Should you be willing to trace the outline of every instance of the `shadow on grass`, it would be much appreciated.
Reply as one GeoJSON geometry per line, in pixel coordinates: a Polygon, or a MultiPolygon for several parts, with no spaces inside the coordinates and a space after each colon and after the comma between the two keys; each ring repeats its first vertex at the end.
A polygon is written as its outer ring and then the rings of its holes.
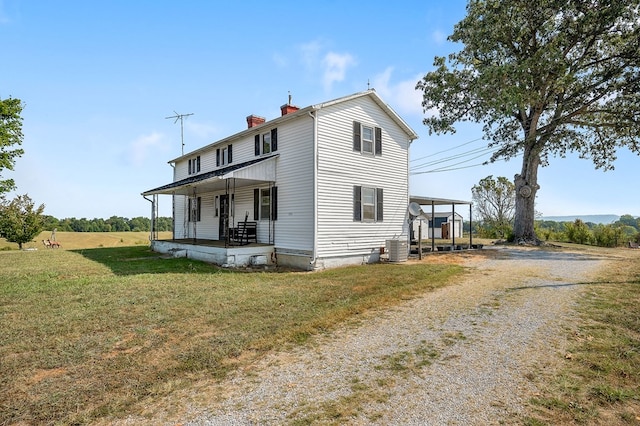
{"type": "Polygon", "coordinates": [[[129,247],[99,248],[70,250],[70,251],[81,255],[89,260],[102,264],[110,269],[114,274],[119,275],[157,274],[170,273],[200,273],[204,274],[217,273],[224,273],[229,271],[204,262],[183,258],[177,258],[167,257],[154,252],[147,246],[131,246],[129,247]]]}

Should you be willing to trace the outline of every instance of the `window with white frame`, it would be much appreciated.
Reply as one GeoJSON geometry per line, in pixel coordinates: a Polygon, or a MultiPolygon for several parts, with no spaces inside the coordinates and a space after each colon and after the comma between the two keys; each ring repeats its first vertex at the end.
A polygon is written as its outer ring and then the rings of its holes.
{"type": "Polygon", "coordinates": [[[383,188],[376,188],[360,186],[354,186],[353,199],[353,203],[354,207],[353,216],[354,221],[365,222],[379,222],[383,221],[383,188]]]}
{"type": "Polygon", "coordinates": [[[254,209],[253,220],[270,220],[274,221],[277,220],[277,185],[270,188],[258,188],[254,189],[254,209]]]}
{"type": "Polygon", "coordinates": [[[273,152],[277,151],[277,142],[278,138],[277,133],[277,128],[269,131],[265,133],[255,135],[255,154],[256,156],[273,153],[273,152]]]}
{"type": "Polygon", "coordinates": [[[262,154],[267,154],[271,152],[271,136],[270,132],[262,134],[262,148],[261,150],[262,154]]]}
{"type": "Polygon", "coordinates": [[[228,164],[232,163],[232,145],[228,145],[227,147],[219,148],[216,151],[216,166],[220,167],[228,164]]]}
{"type": "Polygon", "coordinates": [[[357,121],[353,121],[353,150],[365,154],[378,156],[382,155],[382,128],[363,124],[357,121]]]}
{"type": "Polygon", "coordinates": [[[199,222],[201,219],[201,197],[189,197],[188,202],[188,210],[189,222],[199,222]]]}
{"type": "Polygon", "coordinates": [[[362,221],[375,221],[376,217],[375,212],[376,205],[375,201],[375,197],[376,193],[374,188],[362,187],[362,221]]]}
{"type": "Polygon", "coordinates": [[[197,173],[199,173],[201,169],[201,165],[200,156],[198,156],[188,160],[188,173],[189,175],[197,173]]]}
{"type": "Polygon", "coordinates": [[[372,127],[362,125],[362,148],[361,152],[373,154],[374,152],[374,128],[372,127]]]}

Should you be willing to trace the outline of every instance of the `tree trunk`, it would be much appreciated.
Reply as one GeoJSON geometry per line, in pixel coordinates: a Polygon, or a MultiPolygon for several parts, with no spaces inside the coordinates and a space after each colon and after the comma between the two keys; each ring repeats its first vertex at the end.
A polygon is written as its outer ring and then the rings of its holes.
{"type": "Polygon", "coordinates": [[[521,174],[516,174],[514,180],[516,196],[514,226],[514,238],[516,242],[524,244],[539,244],[540,242],[535,233],[534,227],[535,213],[535,199],[537,191],[539,187],[537,183],[537,173],[540,162],[539,154],[533,150],[528,143],[524,150],[522,170],[521,174]]]}

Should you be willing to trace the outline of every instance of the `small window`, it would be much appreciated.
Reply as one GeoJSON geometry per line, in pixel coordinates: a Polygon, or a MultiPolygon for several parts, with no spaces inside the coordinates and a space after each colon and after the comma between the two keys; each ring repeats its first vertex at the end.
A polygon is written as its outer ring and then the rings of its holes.
{"type": "Polygon", "coordinates": [[[200,171],[201,165],[200,160],[200,156],[196,157],[188,160],[188,174],[192,174],[199,173],[200,171]]]}
{"type": "Polygon", "coordinates": [[[266,154],[271,152],[271,135],[270,133],[266,133],[262,135],[262,154],[266,154]]]}
{"type": "Polygon", "coordinates": [[[362,152],[367,153],[373,154],[374,152],[373,147],[374,149],[374,130],[372,127],[364,126],[362,128],[362,152]]]}
{"type": "Polygon", "coordinates": [[[232,162],[232,145],[229,145],[225,148],[218,148],[216,151],[216,166],[218,167],[233,163],[232,162]]]}
{"type": "Polygon", "coordinates": [[[201,219],[201,197],[191,198],[191,196],[188,200],[189,222],[199,222],[201,219]]]}
{"type": "Polygon", "coordinates": [[[354,221],[365,222],[383,222],[383,189],[358,186],[354,186],[354,196],[353,200],[354,212],[354,221]]]}
{"type": "Polygon", "coordinates": [[[362,187],[362,217],[363,221],[375,221],[375,205],[376,207],[375,198],[375,188],[368,188],[362,187]]]}
{"type": "Polygon", "coordinates": [[[359,122],[355,121],[353,123],[353,150],[357,152],[378,156],[382,155],[382,130],[380,127],[376,127],[364,125],[359,122]]]}
{"type": "Polygon", "coordinates": [[[270,189],[261,189],[261,194],[260,218],[261,219],[268,220],[270,217],[270,207],[271,203],[270,194],[270,189]]]}
{"type": "Polygon", "coordinates": [[[255,135],[255,154],[256,156],[273,153],[277,151],[277,138],[278,140],[277,132],[277,128],[275,129],[271,129],[269,132],[255,135]]]}
{"type": "Polygon", "coordinates": [[[228,150],[227,148],[223,148],[222,151],[221,161],[221,165],[225,165],[228,164],[228,150]]]}
{"type": "Polygon", "coordinates": [[[266,220],[277,221],[277,186],[265,189],[254,188],[254,209],[253,220],[266,220]]]}

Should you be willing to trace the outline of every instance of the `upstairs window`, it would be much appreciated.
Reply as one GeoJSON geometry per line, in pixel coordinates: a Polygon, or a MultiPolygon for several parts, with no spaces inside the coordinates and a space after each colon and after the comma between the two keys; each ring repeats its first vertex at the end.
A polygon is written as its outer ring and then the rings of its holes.
{"type": "Polygon", "coordinates": [[[197,173],[199,173],[201,169],[201,163],[200,156],[198,156],[188,160],[188,173],[189,175],[197,173]]]}
{"type": "Polygon", "coordinates": [[[374,128],[372,127],[362,125],[362,150],[361,152],[373,154],[374,152],[374,128]]]}
{"type": "Polygon", "coordinates": [[[218,148],[216,151],[216,166],[220,167],[228,164],[232,163],[232,145],[229,145],[225,148],[218,148]]]}
{"type": "Polygon", "coordinates": [[[368,126],[354,120],[353,125],[353,150],[362,153],[378,156],[382,155],[382,131],[380,127],[368,126]]]}
{"type": "Polygon", "coordinates": [[[268,154],[277,151],[277,128],[262,134],[255,135],[255,154],[256,156],[268,154]]]}

